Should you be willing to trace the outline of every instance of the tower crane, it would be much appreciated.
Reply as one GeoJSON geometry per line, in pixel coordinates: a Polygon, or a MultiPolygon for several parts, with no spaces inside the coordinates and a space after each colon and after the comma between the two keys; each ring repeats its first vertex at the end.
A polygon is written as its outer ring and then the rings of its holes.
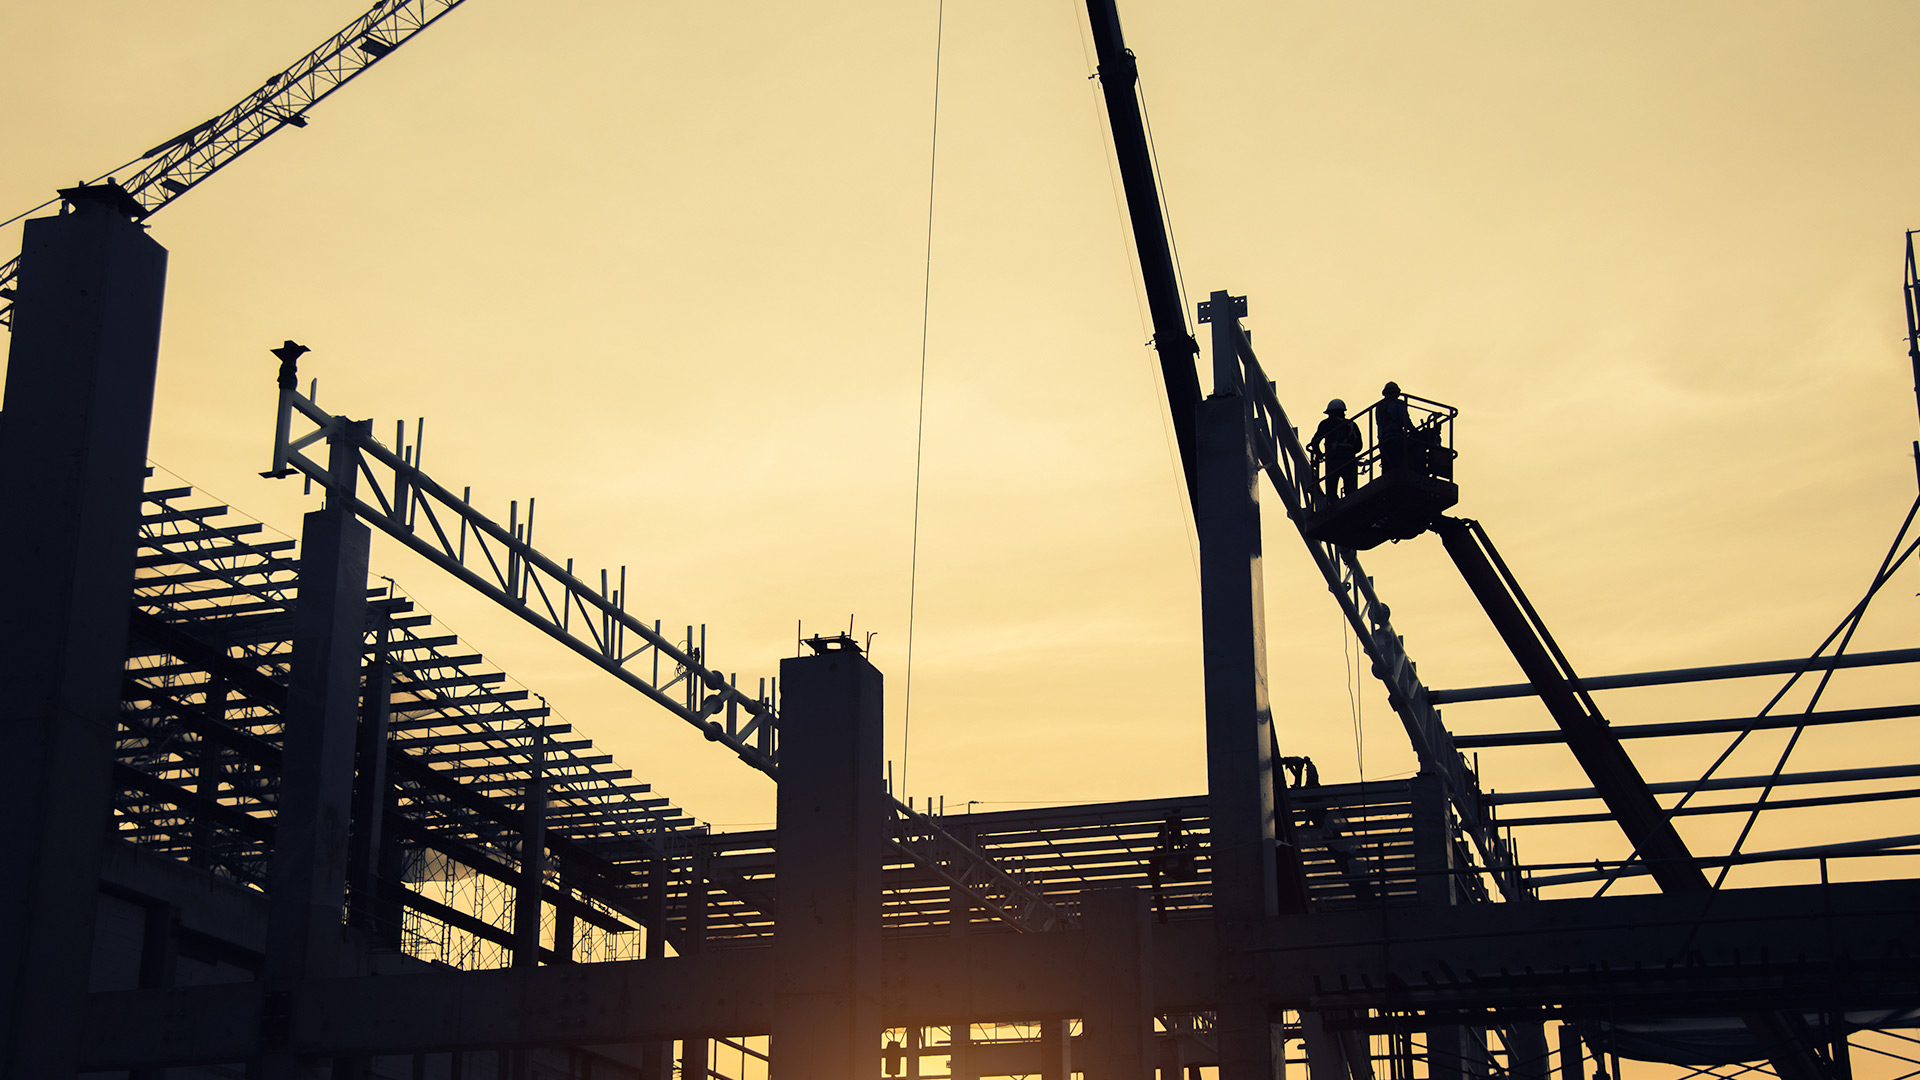
{"type": "MultiPolygon", "coordinates": [[[[465,2],[461,0],[377,0],[367,11],[220,113],[164,141],[136,158],[140,169],[122,182],[107,173],[94,181],[114,189],[110,192],[130,218],[143,220],[286,127],[306,127],[311,108],[465,2]]],[[[0,265],[0,323],[11,327],[19,257],[0,265]]]]}

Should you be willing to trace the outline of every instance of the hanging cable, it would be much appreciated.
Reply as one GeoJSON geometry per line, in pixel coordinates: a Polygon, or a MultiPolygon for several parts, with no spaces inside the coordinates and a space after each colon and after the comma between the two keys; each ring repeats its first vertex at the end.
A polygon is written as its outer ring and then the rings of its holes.
{"type": "MultiPolygon", "coordinates": [[[[1345,678],[1344,684],[1349,700],[1353,727],[1357,769],[1360,781],[1365,783],[1364,758],[1362,738],[1360,675],[1355,672],[1355,659],[1348,647],[1349,636],[1353,636],[1354,643],[1359,646],[1358,637],[1353,635],[1344,613],[1340,611],[1339,616],[1345,678]]],[[[1364,657],[1364,649],[1354,649],[1364,657]]]]}
{"type": "MultiPolygon", "coordinates": [[[[1807,674],[1836,638],[1846,637],[1838,651],[1843,652],[1866,609],[1882,587],[1920,547],[1920,538],[1910,542],[1903,553],[1901,546],[1920,511],[1920,499],[1916,499],[1908,511],[1867,591],[1818,646],[1811,658],[1790,676],[1755,716],[1756,721],[1769,715],[1803,675],[1807,674]]],[[[1727,747],[1666,813],[1669,818],[1676,816],[1757,728],[1748,726],[1736,735],[1727,747]]],[[[1614,870],[1595,893],[1596,897],[1603,895],[1639,860],[1635,851],[1614,870]]],[[[1811,713],[1834,670],[1829,667],[1804,712],[1811,713]]],[[[1785,752],[1790,753],[1803,726],[1795,728],[1785,752]]],[[[1785,762],[1785,754],[1773,769],[1776,778],[1785,762]]],[[[1723,882],[1727,873],[1724,866],[1719,878],[1723,882]]],[[[1749,831],[1754,819],[1750,816],[1746,827],[1749,831]]],[[[1739,846],[1736,842],[1734,853],[1738,854],[1739,846]]],[[[1741,842],[1747,835],[1743,829],[1741,842]]]]}
{"type": "Polygon", "coordinates": [[[936,45],[929,161],[929,189],[923,284],[923,317],[916,430],[916,449],[910,571],[909,606],[906,649],[900,793],[906,793],[910,725],[917,584],[917,562],[924,449],[926,379],[930,314],[930,297],[936,184],[939,95],[944,26],[944,0],[939,0],[936,18],[936,45]]]}

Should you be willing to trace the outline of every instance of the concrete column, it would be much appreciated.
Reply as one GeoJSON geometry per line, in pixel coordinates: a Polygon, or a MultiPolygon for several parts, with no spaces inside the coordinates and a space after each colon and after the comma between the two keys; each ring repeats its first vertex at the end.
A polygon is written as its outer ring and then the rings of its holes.
{"type": "Polygon", "coordinates": [[[303,529],[299,593],[294,616],[291,673],[286,709],[283,764],[270,875],[268,937],[262,978],[268,995],[268,1020],[260,1072],[269,1078],[293,1075],[294,1063],[283,1051],[287,1023],[301,1004],[290,995],[300,980],[339,974],[363,639],[367,621],[368,528],[353,515],[352,499],[358,464],[358,450],[343,434],[330,437],[330,487],[325,508],[307,514],[303,529]]]}
{"type": "Polygon", "coordinates": [[[1584,1052],[1577,1028],[1571,1023],[1563,1022],[1558,1029],[1558,1036],[1560,1060],[1560,1080],[1587,1080],[1584,1074],[1584,1052]]]}
{"type": "MultiPolygon", "coordinates": [[[[949,1070],[951,1080],[976,1080],[969,1061],[971,1041],[971,1017],[956,1017],[950,1021],[949,1070]]],[[[950,932],[953,937],[965,937],[970,931],[972,908],[970,899],[964,889],[949,887],[949,912],[950,932]]],[[[977,839],[971,826],[956,826],[948,830],[958,839],[970,846],[974,845],[977,839]]]]}
{"type": "MultiPolygon", "coordinates": [[[[1246,951],[1259,945],[1259,926],[1280,910],[1270,714],[1266,686],[1262,549],[1256,482],[1242,396],[1216,394],[1198,406],[1198,495],[1196,519],[1201,559],[1204,670],[1213,897],[1221,981],[1216,1030],[1221,1080],[1272,1080],[1281,1070],[1272,1050],[1271,1020],[1260,977],[1263,955],[1246,951]]],[[[1295,881],[1295,890],[1290,908],[1301,907],[1295,881]]]]}
{"type": "Polygon", "coordinates": [[[779,984],[771,1042],[773,1072],[783,1080],[872,1080],[881,1074],[881,869],[886,808],[883,782],[882,675],[853,648],[838,648],[783,661],[776,871],[778,910],[774,945],[779,984]]]}
{"type": "Polygon", "coordinates": [[[350,910],[349,925],[375,934],[378,939],[397,947],[400,927],[384,925],[382,850],[389,842],[384,834],[384,819],[391,792],[387,772],[387,745],[391,711],[391,667],[388,654],[388,620],[383,611],[377,643],[365,671],[356,750],[355,780],[348,878],[350,910]]]}
{"type": "Polygon", "coordinates": [[[1455,863],[1450,811],[1440,777],[1430,773],[1421,773],[1411,781],[1411,808],[1414,866],[1417,874],[1416,892],[1422,904],[1430,906],[1448,906],[1458,902],[1458,883],[1451,873],[1455,863]]]}
{"type": "MultiPolygon", "coordinates": [[[[198,740],[196,755],[195,793],[205,802],[210,804],[218,800],[220,748],[213,740],[203,737],[198,740]]],[[[211,867],[212,847],[218,828],[210,814],[200,813],[193,819],[190,832],[191,842],[188,861],[190,865],[203,868],[211,867]]],[[[206,719],[220,725],[225,721],[227,690],[225,680],[218,676],[211,676],[208,681],[205,696],[206,719]]]]}
{"type": "MultiPolygon", "coordinates": [[[[646,921],[644,959],[654,960],[666,958],[666,928],[668,920],[667,898],[670,888],[670,861],[663,851],[648,862],[646,874],[646,921]]],[[[672,1041],[641,1044],[638,1049],[640,1080],[671,1080],[672,1041]]]]}
{"type": "Polygon", "coordinates": [[[1039,1074],[1042,1080],[1071,1080],[1074,1062],[1070,1019],[1050,1019],[1041,1022],[1041,1057],[1039,1074]]]}
{"type": "Polygon", "coordinates": [[[112,763],[164,288],[166,252],[114,205],[77,194],[74,212],[26,222],[0,432],[0,502],[10,526],[0,530],[0,563],[9,574],[0,607],[0,807],[13,850],[0,898],[0,1076],[71,1076],[88,978],[102,844],[110,823],[112,763]]]}
{"type": "Polygon", "coordinates": [[[1151,921],[1149,899],[1144,892],[1128,889],[1086,893],[1081,918],[1087,949],[1083,970],[1084,988],[1083,1044],[1086,1054],[1080,1065],[1087,1080],[1152,1080],[1158,1056],[1154,1044],[1151,921]]]}
{"type": "MultiPolygon", "coordinates": [[[[706,852],[696,836],[690,858],[690,869],[687,890],[687,911],[683,934],[684,954],[691,955],[703,951],[707,912],[706,852]]],[[[684,1038],[681,1043],[681,1066],[682,1080],[707,1080],[710,1055],[710,1040],[703,1038],[684,1038]]]]}
{"type": "Polygon", "coordinates": [[[541,731],[535,735],[530,778],[523,791],[521,832],[519,840],[519,878],[515,895],[513,966],[538,966],[540,959],[540,942],[545,860],[544,822],[546,805],[546,788],[544,774],[545,734],[541,731]]]}
{"type": "Polygon", "coordinates": [[[1506,1032],[1509,1061],[1508,1075],[1514,1080],[1551,1080],[1549,1053],[1543,1023],[1521,1021],[1513,1024],[1506,1032]]]}

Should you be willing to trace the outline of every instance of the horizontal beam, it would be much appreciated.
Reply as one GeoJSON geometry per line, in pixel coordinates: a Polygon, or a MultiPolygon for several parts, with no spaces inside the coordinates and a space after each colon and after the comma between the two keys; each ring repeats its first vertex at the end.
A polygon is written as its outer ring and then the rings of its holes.
{"type": "MultiPolygon", "coordinates": [[[[1920,662],[1920,649],[1904,649],[1841,655],[1837,657],[1808,658],[1686,668],[1587,678],[1580,679],[1581,688],[1588,691],[1637,687],[1861,667],[1920,662]]],[[[1535,692],[1530,682],[1445,690],[1431,690],[1428,698],[1434,705],[1530,696],[1535,692]]]]}
{"type": "MultiPolygon", "coordinates": [[[[1750,717],[1734,717],[1704,720],[1620,725],[1612,725],[1611,730],[1617,739],[1644,738],[1769,730],[1914,717],[1920,715],[1920,704],[1913,704],[1750,717]]],[[[1564,733],[1556,729],[1474,735],[1455,736],[1455,744],[1463,749],[1564,743],[1564,733]]]]}
{"type": "MultiPolygon", "coordinates": [[[[1689,792],[1854,782],[1920,776],[1920,764],[1881,767],[1814,771],[1776,775],[1759,775],[1647,784],[1648,789],[1655,794],[1669,794],[1689,792]]],[[[1600,795],[1592,788],[1569,788],[1512,793],[1489,793],[1484,797],[1488,803],[1502,805],[1599,799],[1600,795]]]]}
{"type": "MultiPolygon", "coordinates": [[[[1429,1011],[1556,1007],[1570,1017],[1642,1012],[1655,1005],[1695,1016],[1752,1007],[1869,1008],[1908,1004],[1920,993],[1920,882],[1891,881],[1441,907],[1404,907],[1279,917],[1253,928],[1248,951],[1263,958],[1268,1000],[1290,1008],[1429,1011]]],[[[320,980],[299,987],[290,1048],[299,1054],[336,1055],[625,1043],[766,1033],[783,982],[773,949],[738,949],[656,960],[320,980]]],[[[1037,935],[991,934],[894,939],[883,944],[883,1010],[886,1025],[1032,1020],[1085,1015],[1089,950],[1098,942],[1083,930],[1037,935]]],[[[84,1071],[241,1061],[256,1053],[263,998],[255,983],[92,995],[81,1066],[84,1071]]],[[[1193,1012],[1215,1007],[1217,945],[1210,921],[1152,924],[1155,1013],[1193,1012]]]]}

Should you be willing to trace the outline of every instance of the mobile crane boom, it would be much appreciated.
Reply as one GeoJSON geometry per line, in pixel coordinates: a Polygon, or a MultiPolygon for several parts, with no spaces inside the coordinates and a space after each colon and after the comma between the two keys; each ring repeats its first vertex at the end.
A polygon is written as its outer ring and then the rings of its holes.
{"type": "MultiPolygon", "coordinates": [[[[133,176],[117,183],[138,207],[137,219],[153,214],[286,126],[306,127],[308,110],[460,5],[466,0],[377,0],[370,9],[224,111],[151,148],[137,160],[144,162],[133,176]]],[[[0,266],[0,324],[10,325],[19,260],[17,256],[0,266]]],[[[115,182],[110,175],[99,179],[115,182]]]]}

